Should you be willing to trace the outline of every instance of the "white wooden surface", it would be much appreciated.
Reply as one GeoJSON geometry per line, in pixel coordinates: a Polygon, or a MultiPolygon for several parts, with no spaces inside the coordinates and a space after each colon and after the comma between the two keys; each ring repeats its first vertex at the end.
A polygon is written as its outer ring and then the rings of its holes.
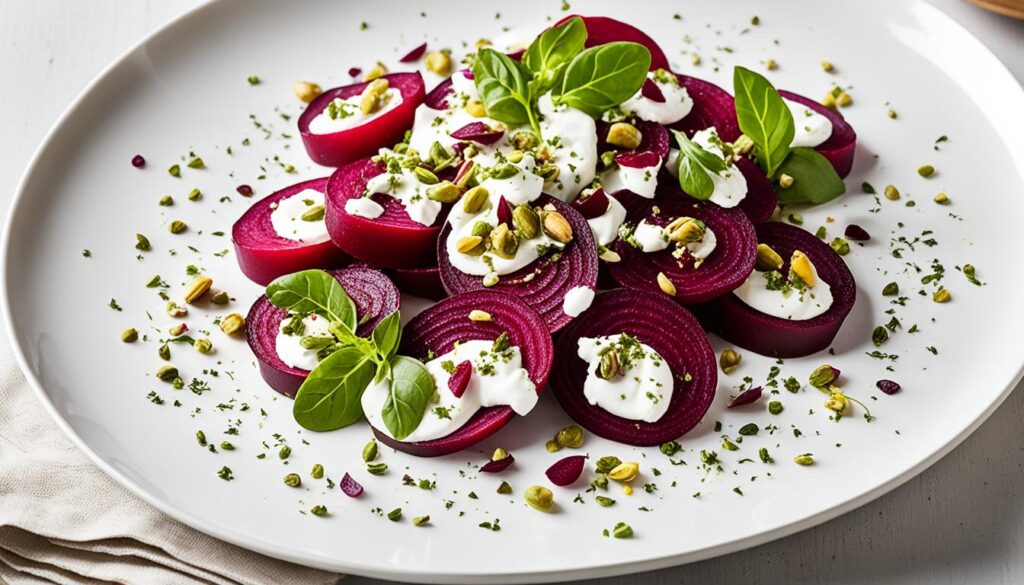
{"type": "MultiPolygon", "coordinates": [[[[593,585],[696,583],[703,585],[733,584],[806,583],[927,585],[961,584],[1015,584],[1024,582],[1024,468],[1024,391],[1017,390],[986,424],[949,456],[893,493],[823,526],[750,550],[687,566],[641,575],[594,581],[593,585]]],[[[12,193],[24,167],[56,117],[103,67],[152,29],[201,1],[195,0],[0,0],[0,213],[6,213],[12,193]]],[[[1020,80],[1024,80],[1024,23],[985,13],[960,0],[933,0],[988,44],[1020,80]]],[[[353,577],[345,583],[364,585],[383,582],[353,577]]],[[[8,343],[4,335],[0,347],[8,343]]]]}

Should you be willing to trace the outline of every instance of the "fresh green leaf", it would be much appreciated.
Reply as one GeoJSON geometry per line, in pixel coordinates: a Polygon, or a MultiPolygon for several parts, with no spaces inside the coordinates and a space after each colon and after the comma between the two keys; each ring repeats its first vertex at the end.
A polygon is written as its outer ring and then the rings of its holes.
{"type": "Polygon", "coordinates": [[[740,128],[756,145],[755,155],[768,176],[773,177],[788,155],[795,133],[795,125],[792,114],[779,94],[769,81],[761,75],[748,69],[737,66],[734,70],[734,89],[737,117],[740,128]]]}
{"type": "Polygon", "coordinates": [[[649,50],[640,44],[629,42],[614,42],[589,48],[578,54],[567,67],[561,87],[555,98],[560,102],[585,112],[593,117],[598,118],[605,111],[626,101],[640,90],[645,80],[650,66],[651,58],[649,50]]]}
{"type": "Polygon", "coordinates": [[[724,159],[705,149],[699,144],[691,140],[683,133],[676,130],[671,130],[679,146],[680,154],[677,168],[680,186],[686,193],[697,199],[706,200],[712,196],[714,189],[714,184],[711,175],[723,172],[727,168],[724,159]]]}
{"type": "Polygon", "coordinates": [[[266,293],[271,303],[275,306],[299,313],[317,312],[331,320],[343,322],[352,330],[356,323],[356,310],[355,305],[342,286],[333,276],[323,270],[307,270],[279,277],[267,286],[266,293]]]}
{"type": "Polygon", "coordinates": [[[586,27],[581,17],[575,17],[559,25],[547,29],[532,42],[524,54],[522,63],[535,74],[531,86],[531,97],[536,98],[555,86],[565,68],[577,54],[584,49],[587,36],[586,27]]]}
{"type": "Polygon", "coordinates": [[[799,147],[793,149],[779,170],[779,175],[786,174],[794,178],[794,183],[788,188],[776,187],[779,203],[798,204],[821,204],[836,198],[845,192],[845,184],[837,174],[830,162],[823,156],[811,148],[799,147]]]}
{"type": "Polygon", "coordinates": [[[414,431],[419,425],[436,390],[436,384],[433,377],[422,363],[415,359],[403,356],[397,356],[391,359],[391,380],[390,389],[382,410],[382,418],[388,430],[395,439],[402,440],[414,431]]]}
{"type": "Polygon", "coordinates": [[[361,395],[374,377],[375,364],[371,356],[353,347],[343,347],[320,362],[301,385],[296,395],[292,411],[296,422],[304,428],[314,431],[329,431],[348,426],[362,417],[361,395]]]}
{"type": "Polygon", "coordinates": [[[493,49],[485,48],[478,53],[473,66],[474,82],[478,93],[490,117],[514,125],[530,123],[533,119],[532,105],[529,99],[528,83],[532,75],[522,64],[493,49]]]}
{"type": "Polygon", "coordinates": [[[400,340],[401,334],[400,313],[396,310],[381,320],[372,332],[371,339],[376,346],[378,351],[386,360],[390,360],[396,353],[400,340]]]}

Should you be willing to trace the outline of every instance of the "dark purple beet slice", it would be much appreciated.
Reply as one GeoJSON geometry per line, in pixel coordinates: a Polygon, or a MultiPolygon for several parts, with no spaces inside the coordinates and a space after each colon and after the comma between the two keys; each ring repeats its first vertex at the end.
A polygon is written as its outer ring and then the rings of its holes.
{"type": "Polygon", "coordinates": [[[500,196],[498,201],[497,220],[499,223],[504,224],[511,228],[513,227],[513,209],[504,196],[500,196]]]}
{"type": "Polygon", "coordinates": [[[598,295],[591,307],[575,320],[560,334],[556,350],[558,358],[552,372],[551,388],[563,409],[578,423],[591,432],[609,439],[636,446],[653,446],[677,439],[695,426],[708,410],[714,398],[717,384],[717,374],[715,354],[706,335],[691,313],[662,294],[620,289],[598,295]],[[582,337],[595,337],[617,335],[621,333],[632,335],[655,350],[664,358],[674,377],[674,387],[668,410],[660,420],[653,423],[620,418],[597,406],[590,405],[583,393],[588,364],[578,357],[578,340],[582,337]]]}
{"type": "Polygon", "coordinates": [[[427,43],[424,42],[410,51],[405,55],[399,59],[400,62],[405,63],[409,63],[414,62],[420,59],[424,54],[427,48],[427,43]]]}
{"type": "Polygon", "coordinates": [[[830,285],[834,303],[825,313],[809,320],[787,320],[762,313],[752,308],[734,295],[726,295],[709,304],[707,312],[702,310],[711,329],[730,342],[763,355],[781,358],[801,357],[827,348],[832,342],[853,306],[856,294],[856,285],[852,274],[841,257],[827,244],[800,228],[777,222],[768,222],[756,226],[758,242],[768,244],[784,259],[783,274],[788,274],[790,257],[796,249],[804,252],[817,270],[819,277],[830,285]]]}
{"type": "Polygon", "coordinates": [[[651,55],[650,70],[663,69],[670,69],[668,59],[658,44],[644,32],[633,26],[611,18],[576,15],[569,15],[557,22],[555,26],[560,25],[571,18],[580,17],[584,22],[587,32],[586,48],[618,41],[627,41],[637,43],[647,47],[651,55]]]}
{"type": "Polygon", "coordinates": [[[271,223],[271,205],[307,189],[313,189],[321,192],[325,191],[328,179],[323,178],[302,182],[282,189],[254,203],[235,223],[232,230],[232,238],[238,262],[243,273],[252,280],[262,285],[266,285],[279,276],[311,268],[329,269],[343,266],[350,258],[331,241],[308,244],[284,238],[277,234],[271,223]]]}
{"type": "Polygon", "coordinates": [[[570,485],[579,479],[584,470],[587,456],[575,455],[563,458],[553,464],[547,469],[545,473],[548,478],[553,484],[561,487],[565,487],[570,485]]]}
{"type": "Polygon", "coordinates": [[[514,462],[514,458],[510,453],[506,457],[496,460],[492,460],[480,467],[480,471],[486,473],[498,473],[510,467],[514,462]]]}
{"type": "Polygon", "coordinates": [[[599,188],[589,193],[588,195],[579,197],[572,202],[572,206],[586,219],[592,219],[603,215],[607,210],[610,203],[609,197],[604,190],[599,188]]]}
{"type": "Polygon", "coordinates": [[[732,408],[744,405],[750,404],[760,399],[763,393],[763,388],[760,386],[748,389],[737,396],[732,400],[728,406],[728,408],[732,408]]]}
{"type": "Polygon", "coordinates": [[[386,270],[388,275],[402,293],[413,296],[437,301],[448,296],[440,279],[439,269],[434,266],[423,268],[397,269],[386,270]]]}
{"type": "Polygon", "coordinates": [[[132,157],[131,162],[132,166],[136,168],[144,168],[146,164],[146,160],[141,154],[137,154],[132,157]]]}
{"type": "Polygon", "coordinates": [[[371,219],[349,214],[345,210],[345,205],[348,200],[362,197],[368,180],[384,171],[382,167],[367,157],[338,169],[329,179],[325,198],[326,208],[325,222],[332,240],[337,246],[354,257],[378,267],[395,268],[409,268],[429,266],[435,263],[435,243],[446,213],[442,210],[433,226],[425,226],[413,221],[408,215],[400,201],[385,195],[377,195],[373,199],[384,207],[384,213],[379,218],[371,219]]]}
{"type": "Polygon", "coordinates": [[[665,103],[666,99],[661,89],[653,79],[649,78],[645,80],[645,81],[641,89],[641,95],[646,98],[657,103],[665,103]]]}
{"type": "Polygon", "coordinates": [[[814,149],[824,156],[833,166],[840,177],[845,177],[850,173],[854,161],[856,146],[856,133],[852,127],[839,112],[827,107],[816,101],[795,93],[779,89],[778,93],[785,99],[799,103],[828,118],[833,126],[832,134],[829,139],[814,149]]]}
{"type": "Polygon", "coordinates": [[[746,195],[736,207],[745,213],[752,223],[756,224],[768,221],[774,213],[777,203],[777,194],[771,182],[760,168],[753,162],[745,158],[740,158],[734,162],[745,178],[748,190],[746,195]]]}
{"type": "MultiPolygon", "coordinates": [[[[573,318],[563,312],[564,297],[569,290],[578,286],[595,288],[598,272],[598,259],[592,232],[585,219],[569,205],[543,194],[533,205],[543,206],[550,203],[563,215],[572,227],[573,239],[566,247],[557,261],[542,258],[515,272],[500,277],[500,282],[489,289],[520,299],[540,314],[550,331],[555,332],[565,326],[573,318]]],[[[470,291],[485,290],[481,277],[465,274],[453,266],[449,259],[446,242],[450,227],[446,225],[438,239],[437,253],[442,282],[449,293],[453,295],[470,291]]]]}
{"type": "MultiPolygon", "coordinates": [[[[437,356],[451,351],[455,343],[476,339],[493,340],[506,333],[510,344],[520,348],[524,368],[540,393],[545,386],[552,363],[553,351],[551,337],[539,315],[518,298],[492,290],[482,290],[462,294],[445,299],[422,312],[407,324],[404,330],[399,354],[425,360],[431,350],[437,356]],[[467,315],[473,310],[483,310],[491,315],[491,321],[471,321],[467,315]]],[[[516,415],[508,405],[482,408],[456,432],[439,439],[412,443],[397,441],[374,429],[378,440],[398,450],[419,456],[439,456],[463,450],[493,434],[516,415]]]]}
{"type": "Polygon", "coordinates": [[[461,398],[467,388],[472,376],[472,363],[468,360],[464,360],[458,364],[448,381],[448,385],[449,389],[456,398],[461,398]]]}
{"type": "Polygon", "coordinates": [[[715,249],[697,269],[688,253],[677,259],[672,256],[672,246],[662,251],[651,253],[642,252],[619,238],[610,247],[621,256],[621,261],[607,264],[612,277],[622,286],[664,295],[657,281],[657,275],[662,271],[673,283],[678,291],[674,299],[683,304],[700,303],[727,294],[744,282],[753,269],[756,253],[756,242],[753,226],[739,209],[725,209],[711,203],[701,202],[678,195],[670,197],[660,196],[653,200],[641,198],[627,193],[621,193],[617,196],[627,210],[627,221],[634,225],[645,219],[650,223],[665,226],[677,217],[687,216],[701,220],[714,232],[717,241],[715,249]],[[659,215],[653,213],[655,208],[661,209],[659,215]]]}
{"type": "MultiPolygon", "coordinates": [[[[442,81],[433,89],[427,94],[424,103],[429,107],[436,110],[443,110],[448,108],[448,98],[453,92],[453,84],[450,78],[442,81]]],[[[463,71],[456,71],[453,75],[458,75],[463,74],[463,71]]]]}
{"type": "Polygon", "coordinates": [[[346,99],[362,93],[368,82],[329,89],[312,101],[298,119],[298,127],[306,150],[312,160],[320,165],[338,167],[361,158],[373,155],[382,147],[393,145],[401,141],[406,130],[412,127],[416,109],[425,97],[424,83],[420,73],[396,73],[384,76],[392,87],[398,90],[402,96],[402,102],[376,118],[353,128],[329,134],[317,134],[310,132],[309,126],[313,119],[320,115],[335,98],[346,99]]]}
{"type": "Polygon", "coordinates": [[[856,241],[869,241],[870,237],[869,233],[857,224],[849,224],[846,228],[844,234],[848,239],[856,241]]]}
{"type": "MultiPolygon", "coordinates": [[[[642,137],[641,143],[635,150],[622,150],[616,156],[615,160],[620,165],[634,168],[654,166],[660,161],[666,158],[669,150],[670,142],[668,131],[661,124],[639,120],[633,123],[641,133],[642,137]]],[[[597,125],[598,141],[598,152],[602,153],[607,151],[620,149],[608,144],[606,139],[611,124],[599,121],[597,125]]]]}
{"type": "Polygon", "coordinates": [[[876,385],[882,392],[888,395],[892,395],[897,393],[901,390],[901,386],[897,383],[893,381],[885,379],[877,381],[876,385]]]}
{"type": "Polygon", "coordinates": [[[482,122],[472,122],[450,133],[451,137],[460,140],[470,141],[485,145],[489,145],[495,143],[504,135],[504,131],[492,129],[482,122]]]}
{"type": "MultiPolygon", "coordinates": [[[[284,395],[293,397],[310,371],[288,366],[279,357],[276,350],[276,338],[282,321],[288,317],[288,311],[272,305],[266,295],[261,295],[252,306],[246,319],[247,341],[259,363],[261,375],[270,387],[284,395]]],[[[356,305],[359,322],[357,333],[367,337],[379,321],[400,307],[400,296],[398,290],[383,273],[368,267],[352,267],[330,272],[341,284],[356,305]]]]}
{"type": "Polygon", "coordinates": [[[364,491],[363,487],[346,472],[339,484],[340,489],[346,495],[353,498],[361,496],[364,491]]]}
{"type": "Polygon", "coordinates": [[[730,142],[735,141],[741,134],[737,121],[734,98],[727,91],[712,83],[696,78],[683,75],[676,75],[680,83],[687,91],[693,102],[693,107],[686,117],[668,127],[685,132],[689,137],[698,131],[714,126],[720,138],[725,141],[730,142]]]}

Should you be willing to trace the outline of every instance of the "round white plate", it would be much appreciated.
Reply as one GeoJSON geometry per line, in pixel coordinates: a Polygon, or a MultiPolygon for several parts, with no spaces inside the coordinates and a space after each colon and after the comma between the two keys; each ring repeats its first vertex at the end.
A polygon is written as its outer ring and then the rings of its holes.
{"type": "Polygon", "coordinates": [[[679,70],[729,86],[733,63],[760,69],[769,57],[781,64],[770,76],[778,85],[819,98],[836,83],[848,87],[855,103],[844,111],[860,135],[860,152],[845,198],[803,213],[806,228],[828,227],[830,238],[854,221],[874,236],[846,257],[859,283],[858,302],[835,345],[836,355],[785,361],[781,376],[801,379],[826,359],[844,370],[844,390],[868,404],[878,419],[868,423],[859,409],[839,423],[829,420],[818,391],[780,392],[786,411],[775,418],[760,407],[724,409],[745,375],[761,385],[774,362],[745,353],[741,369],[721,379],[719,395],[703,423],[683,440],[685,465],[673,465],[656,449],[637,450],[589,437],[582,452],[640,460],[644,474],[631,498],[612,488],[615,506],[600,508],[581,484],[556,490],[557,513],[542,514],[523,505],[520,495],[557,457],[544,451],[544,442],[568,420],[548,394],[528,420],[517,420],[473,451],[429,461],[382,450],[391,472],[374,478],[361,469],[359,450],[371,434],[363,424],[325,435],[299,432],[288,403],[264,386],[245,342],[226,338],[211,324],[218,311],[195,308],[187,321],[193,329],[209,329],[218,352],[209,357],[175,346],[174,361],[189,378],[210,367],[221,373],[201,396],[154,380],[157,343],[120,344],[118,334],[130,325],[155,338],[171,324],[155,291],[143,285],[159,273],[179,298],[187,264],[196,264],[238,299],[232,308],[243,313],[260,292],[236,268],[229,236],[219,237],[250,202],[233,191],[246,182],[262,196],[297,180],[327,174],[307,162],[293,126],[300,104],[289,94],[292,82],[309,79],[327,86],[348,82],[347,68],[395,58],[424,40],[463,52],[461,41],[502,37],[505,26],[535,32],[560,13],[558,2],[431,3],[310,1],[301,3],[225,0],[205,6],[157,32],[106,71],[63,116],[31,164],[15,199],[6,232],[3,273],[6,315],[22,366],[47,408],[65,430],[107,473],[162,511],[214,536],[272,556],[333,570],[414,581],[534,581],[618,574],[688,562],[752,546],[831,519],[895,487],[946,454],[993,411],[1021,376],[1024,273],[1017,269],[1024,165],[1024,91],[977,39],[925,2],[730,2],[690,2],[677,8],[603,1],[574,4],[571,10],[626,19],[658,39],[679,70]],[[307,475],[313,463],[322,463],[335,481],[347,470],[366,486],[366,496],[355,501],[307,475]],[[900,355],[896,362],[870,358],[872,328],[890,320],[889,307],[904,324],[880,350],[900,355]],[[516,466],[501,477],[479,476],[475,467],[498,445],[516,454],[516,466]],[[919,282],[940,259],[953,302],[943,305],[930,302],[931,286],[919,282]],[[722,450],[720,437],[752,421],[764,429],[735,452],[722,450]],[[861,182],[899,185],[904,197],[896,203],[861,193],[861,182]],[[194,150],[209,166],[174,179],[165,170],[194,150]],[[215,443],[230,439],[238,449],[214,454],[196,444],[197,429],[215,443]],[[892,305],[879,292],[892,279],[901,283],[907,306],[892,305]],[[636,537],[626,541],[601,536],[619,520],[632,525],[636,537]],[[723,462],[722,472],[700,467],[699,450],[716,450],[723,462]],[[873,388],[879,377],[898,380],[904,392],[887,397],[873,388]],[[912,246],[895,259],[891,239],[903,235],[912,240],[931,230],[912,246]],[[136,260],[135,232],[148,234],[155,249],[136,260]],[[402,474],[437,482],[433,491],[401,485],[402,474]],[[973,262],[985,286],[973,286],[956,267],[973,262]],[[291,470],[304,474],[304,488],[287,488],[280,479],[291,470]],[[394,524],[371,510],[404,508],[405,520],[394,524]],[[172,218],[189,222],[188,235],[172,236],[165,227],[172,218]],[[295,449],[286,464],[277,457],[278,435],[295,449]],[[797,467],[792,457],[813,452],[817,466],[797,467]],[[953,205],[937,206],[931,199],[940,189],[949,192],[953,205]],[[303,513],[317,503],[330,508],[327,519],[303,513]],[[515,487],[514,497],[494,493],[503,478],[515,487]],[[411,516],[430,514],[431,527],[412,527],[411,516]],[[915,174],[927,162],[939,170],[930,180],[915,174]],[[143,171],[128,165],[137,152],[150,162],[143,171]],[[758,462],[759,447],[769,448],[776,463],[758,462]],[[185,200],[193,186],[206,194],[200,203],[185,200]],[[163,194],[175,196],[174,207],[156,206],[163,194]],[[234,472],[229,483],[216,474],[225,465],[234,472]],[[836,64],[831,76],[820,69],[823,58],[836,64]],[[500,519],[500,532],[478,527],[500,519]],[[146,399],[151,391],[163,398],[163,406],[146,399]]]}

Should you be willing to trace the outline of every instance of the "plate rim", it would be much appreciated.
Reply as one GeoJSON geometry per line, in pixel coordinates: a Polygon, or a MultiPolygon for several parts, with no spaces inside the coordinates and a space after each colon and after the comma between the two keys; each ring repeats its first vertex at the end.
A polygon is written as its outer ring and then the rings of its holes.
{"type": "MultiPolygon", "coordinates": [[[[4,222],[0,253],[0,298],[5,330],[17,363],[27,382],[48,415],[75,447],[110,478],[149,505],[173,519],[214,538],[272,558],[332,572],[424,583],[442,582],[473,583],[498,578],[511,583],[532,583],[618,576],[678,566],[729,554],[768,543],[825,523],[879,498],[914,478],[948,454],[979,428],[1003,403],[1024,377],[1024,359],[1000,393],[983,412],[945,443],[937,447],[917,463],[875,488],[817,513],[759,533],[691,551],[642,560],[624,561],[604,565],[552,570],[528,570],[512,573],[411,572],[395,566],[387,569],[360,563],[357,559],[335,560],[334,564],[288,554],[244,537],[167,503],[150,494],[130,478],[111,466],[92,449],[60,414],[34,372],[20,343],[12,315],[9,272],[12,249],[12,228],[28,186],[40,162],[58,139],[63,128],[94,90],[150,43],[170,30],[201,16],[214,5],[228,0],[205,0],[169,20],[143,36],[106,65],[73,99],[50,127],[31,157],[16,185],[4,222]]],[[[1024,106],[1024,86],[982,40],[939,7],[927,2],[920,2],[977,44],[977,56],[988,61],[986,66],[998,76],[991,80],[996,85],[1016,91],[1020,102],[1024,106]]],[[[1024,154],[1018,154],[1020,167],[1024,168],[1024,154]]]]}

